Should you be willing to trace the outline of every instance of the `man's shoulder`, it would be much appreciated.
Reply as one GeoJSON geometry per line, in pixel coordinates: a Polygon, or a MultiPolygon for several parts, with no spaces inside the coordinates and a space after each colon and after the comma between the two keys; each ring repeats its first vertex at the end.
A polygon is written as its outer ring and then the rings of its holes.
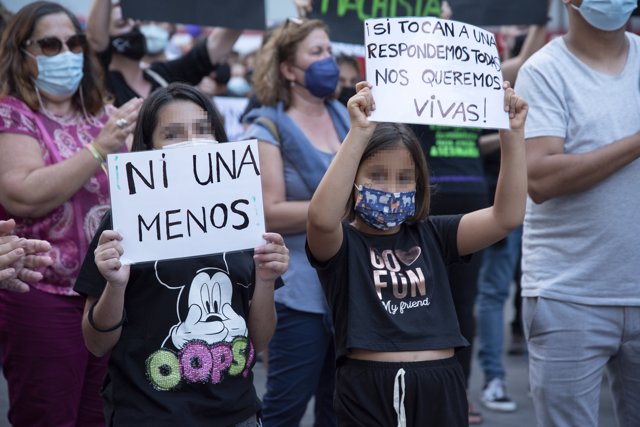
{"type": "MultiPolygon", "coordinates": [[[[563,85],[564,76],[574,73],[576,63],[572,59],[569,51],[561,38],[556,38],[548,43],[526,61],[518,72],[518,81],[516,85],[517,90],[521,91],[531,84],[531,82],[542,82],[546,85],[554,86],[563,85]]],[[[532,94],[527,94],[530,98],[532,94]]]]}
{"type": "Polygon", "coordinates": [[[640,42],[640,35],[632,32],[626,32],[626,35],[632,39],[633,39],[637,42],[640,42]]]}
{"type": "Polygon", "coordinates": [[[630,42],[631,43],[637,46],[640,46],[640,35],[635,33],[630,32],[626,32],[625,34],[630,42]]]}
{"type": "Polygon", "coordinates": [[[559,37],[550,41],[546,44],[529,58],[522,67],[524,69],[546,67],[556,63],[561,58],[569,53],[561,37],[559,37]]]}

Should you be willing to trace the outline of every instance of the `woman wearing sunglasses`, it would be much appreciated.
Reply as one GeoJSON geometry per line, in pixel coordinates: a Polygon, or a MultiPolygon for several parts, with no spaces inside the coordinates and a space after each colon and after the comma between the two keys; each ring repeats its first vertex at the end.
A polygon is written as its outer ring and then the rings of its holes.
{"type": "Polygon", "coordinates": [[[24,7],[13,16],[3,34],[0,55],[0,220],[15,217],[17,234],[26,238],[46,240],[51,243],[52,264],[42,271],[44,278],[27,293],[0,292],[0,359],[9,390],[9,421],[13,426],[70,425],[95,426],[104,424],[99,393],[107,361],[93,357],[85,347],[80,328],[84,301],[72,288],[90,240],[108,206],[108,181],[104,170],[107,154],[127,150],[125,140],[133,130],[141,100],[134,100],[117,110],[105,104],[100,72],[76,18],[58,3],[34,2],[24,7]]]}

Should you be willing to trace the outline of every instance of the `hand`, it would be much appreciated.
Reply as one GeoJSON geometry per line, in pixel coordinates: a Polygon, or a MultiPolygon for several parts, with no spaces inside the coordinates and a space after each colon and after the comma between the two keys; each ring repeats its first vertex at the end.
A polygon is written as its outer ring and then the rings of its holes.
{"type": "Polygon", "coordinates": [[[141,98],[135,98],[130,100],[114,112],[110,117],[99,134],[93,142],[93,144],[100,153],[106,158],[106,155],[112,153],[119,151],[135,128],[139,110],[143,101],[141,98]]]}
{"type": "Polygon", "coordinates": [[[120,242],[123,238],[118,232],[111,230],[104,230],[101,235],[97,246],[94,252],[95,262],[101,274],[112,286],[117,288],[126,287],[129,279],[130,270],[130,266],[121,264],[120,258],[124,252],[123,248],[120,242]]]}
{"type": "Polygon", "coordinates": [[[37,254],[49,251],[51,247],[49,243],[41,240],[20,238],[10,235],[13,231],[15,224],[14,220],[0,221],[0,289],[4,289],[17,292],[25,292],[29,291],[28,283],[33,283],[42,279],[42,274],[34,269],[51,265],[52,261],[48,255],[39,255],[37,254]]]}
{"type": "Polygon", "coordinates": [[[0,281],[8,277],[14,273],[7,273],[6,270],[19,259],[24,256],[24,252],[20,247],[20,239],[16,236],[11,235],[15,227],[15,221],[11,219],[7,221],[0,221],[0,281]]]}
{"type": "Polygon", "coordinates": [[[375,102],[373,99],[371,92],[371,84],[365,81],[363,81],[356,84],[356,94],[350,98],[347,104],[352,128],[358,127],[364,129],[375,129],[375,123],[368,120],[368,118],[375,109],[375,102]]]}
{"type": "Polygon", "coordinates": [[[308,15],[307,14],[311,13],[313,8],[312,6],[313,0],[294,0],[294,3],[299,17],[305,17],[308,15]]]}
{"type": "Polygon", "coordinates": [[[527,101],[517,95],[514,89],[510,87],[510,83],[506,81],[502,84],[505,91],[504,99],[505,107],[505,111],[509,113],[509,117],[510,127],[512,131],[520,130],[524,130],[524,126],[528,110],[528,105],[527,101]]]}
{"type": "Polygon", "coordinates": [[[443,19],[451,19],[453,15],[453,12],[449,4],[446,0],[441,2],[441,11],[440,18],[443,19]]]}
{"type": "Polygon", "coordinates": [[[267,243],[254,249],[254,261],[256,268],[256,278],[265,281],[273,281],[283,274],[288,269],[289,257],[289,251],[284,244],[284,241],[281,235],[277,233],[265,233],[263,236],[267,243]]]}

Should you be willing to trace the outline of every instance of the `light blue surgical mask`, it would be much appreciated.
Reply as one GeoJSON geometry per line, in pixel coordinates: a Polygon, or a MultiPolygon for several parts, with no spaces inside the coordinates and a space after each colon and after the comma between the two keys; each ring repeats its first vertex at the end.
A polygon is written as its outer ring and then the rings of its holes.
{"type": "Polygon", "coordinates": [[[227,84],[227,89],[230,94],[234,96],[242,97],[247,95],[251,89],[250,85],[245,78],[239,76],[235,76],[230,78],[229,82],[227,84]]]}
{"type": "Polygon", "coordinates": [[[144,36],[146,41],[147,52],[151,55],[157,55],[163,52],[168,44],[170,36],[169,31],[158,25],[154,24],[140,25],[140,30],[144,36]]]}
{"type": "Polygon", "coordinates": [[[572,7],[577,10],[588,23],[599,30],[606,31],[614,31],[622,28],[629,19],[633,11],[637,6],[637,0],[584,0],[579,8],[572,4],[572,7]]]}
{"type": "Polygon", "coordinates": [[[416,191],[398,192],[393,193],[361,185],[354,184],[356,191],[354,210],[362,221],[371,227],[384,231],[388,230],[401,224],[415,214],[415,197],[416,191]]]}
{"type": "Polygon", "coordinates": [[[35,56],[26,51],[25,52],[36,60],[38,69],[38,74],[34,81],[37,88],[41,91],[53,96],[64,97],[73,95],[77,90],[83,78],[83,73],[84,57],[83,53],[75,53],[68,51],[62,52],[56,55],[52,56],[39,55],[35,56]]]}

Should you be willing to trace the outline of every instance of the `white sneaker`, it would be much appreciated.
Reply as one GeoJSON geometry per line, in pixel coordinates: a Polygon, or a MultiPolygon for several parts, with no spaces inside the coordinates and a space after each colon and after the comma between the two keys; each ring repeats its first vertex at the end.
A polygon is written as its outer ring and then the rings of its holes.
{"type": "Polygon", "coordinates": [[[517,407],[516,403],[509,398],[506,393],[505,381],[499,378],[494,378],[484,387],[481,398],[481,401],[485,407],[492,410],[506,412],[510,412],[515,411],[517,407]]]}

